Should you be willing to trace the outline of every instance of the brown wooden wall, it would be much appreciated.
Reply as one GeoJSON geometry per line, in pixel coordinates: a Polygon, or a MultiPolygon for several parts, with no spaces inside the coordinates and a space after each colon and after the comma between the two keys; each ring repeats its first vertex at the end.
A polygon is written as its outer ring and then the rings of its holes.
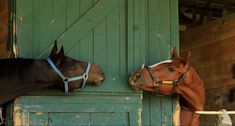
{"type": "Polygon", "coordinates": [[[9,0],[0,0],[0,58],[10,57],[9,56],[9,52],[7,50],[8,34],[8,30],[9,16],[8,1],[9,0]]]}
{"type": "MultiPolygon", "coordinates": [[[[180,41],[180,46],[181,54],[185,53],[187,50],[191,50],[191,64],[197,71],[204,82],[207,96],[205,110],[221,110],[219,109],[235,110],[235,102],[229,103],[227,97],[230,89],[235,87],[235,79],[232,71],[232,67],[235,63],[235,15],[227,18],[205,24],[190,30],[181,34],[180,41]]],[[[202,116],[202,125],[212,125],[213,121],[216,116],[202,116]]],[[[235,125],[235,116],[230,116],[233,118],[233,122],[235,125]]]]}

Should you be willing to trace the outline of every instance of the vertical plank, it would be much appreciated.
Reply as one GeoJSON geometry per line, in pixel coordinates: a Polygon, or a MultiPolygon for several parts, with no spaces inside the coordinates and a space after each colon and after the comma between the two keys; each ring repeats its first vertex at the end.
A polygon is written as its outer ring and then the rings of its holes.
{"type": "Polygon", "coordinates": [[[127,55],[128,59],[127,63],[128,67],[128,71],[129,75],[133,70],[134,66],[134,35],[133,31],[134,19],[134,0],[128,0],[127,3],[128,5],[127,9],[128,7],[127,18],[127,25],[128,37],[127,35],[128,39],[126,40],[128,40],[127,44],[128,50],[127,52],[128,56],[127,55]]]}
{"type": "Polygon", "coordinates": [[[17,0],[16,3],[16,12],[17,18],[16,22],[17,28],[17,36],[18,42],[20,46],[19,47],[19,56],[22,57],[32,58],[33,56],[32,52],[33,50],[32,45],[33,47],[33,18],[32,20],[33,12],[33,1],[31,0],[17,0]]]}
{"type": "Polygon", "coordinates": [[[107,74],[113,76],[117,76],[119,75],[119,71],[120,65],[119,67],[120,59],[120,55],[119,51],[120,46],[119,33],[120,35],[119,26],[119,10],[120,9],[116,8],[107,16],[107,74]]]}
{"type": "Polygon", "coordinates": [[[126,33],[126,5],[125,0],[122,0],[122,1],[119,6],[119,24],[120,32],[119,30],[120,36],[119,35],[120,39],[120,46],[119,50],[120,54],[120,68],[119,72],[121,76],[127,75],[127,63],[126,65],[127,61],[126,62],[127,58],[127,49],[126,42],[127,44],[126,36],[127,38],[126,33]]]}
{"type": "Polygon", "coordinates": [[[52,39],[52,24],[51,26],[52,20],[52,0],[43,0],[37,1],[39,0],[34,0],[33,3],[33,24],[36,24],[34,25],[33,26],[33,49],[34,49],[33,53],[33,57],[37,57],[40,53],[43,50],[48,47],[48,43],[50,43],[52,39]]]}
{"type": "Polygon", "coordinates": [[[79,16],[79,11],[80,9],[79,6],[80,8],[79,4],[79,0],[67,0],[66,3],[66,16],[67,14],[66,21],[66,27],[67,29],[73,25],[71,24],[73,24],[78,20],[79,16]]]}
{"type": "Polygon", "coordinates": [[[146,2],[142,0],[135,0],[134,3],[134,24],[133,28],[134,38],[134,64],[135,68],[137,68],[141,66],[141,64],[145,63],[145,35],[144,30],[145,32],[145,26],[144,22],[145,20],[143,19],[144,15],[145,4],[146,2]]]}
{"type": "Polygon", "coordinates": [[[148,10],[149,15],[148,20],[149,21],[148,24],[149,29],[148,34],[149,32],[148,39],[149,37],[148,46],[147,52],[149,56],[148,62],[149,64],[153,64],[160,61],[160,48],[162,48],[160,44],[159,45],[160,41],[159,37],[160,35],[160,31],[159,27],[160,23],[160,12],[161,14],[160,6],[163,6],[161,5],[159,0],[149,0],[148,7],[149,7],[148,10]]]}
{"type": "Polygon", "coordinates": [[[29,113],[29,122],[30,126],[46,125],[48,125],[48,113],[47,112],[45,113],[29,113]]]}
{"type": "Polygon", "coordinates": [[[151,125],[151,121],[150,114],[151,110],[150,107],[151,109],[150,102],[150,93],[146,92],[143,92],[143,97],[142,102],[143,106],[142,117],[142,125],[145,126],[150,126],[151,125]]]}
{"type": "Polygon", "coordinates": [[[160,33],[159,38],[159,45],[160,49],[159,47],[160,53],[162,55],[159,55],[160,60],[166,60],[170,55],[170,49],[171,51],[170,46],[170,10],[169,5],[170,5],[169,1],[171,0],[159,0],[160,8],[161,13],[159,13],[160,17],[159,26],[160,31],[158,32],[160,33]]]}
{"type": "Polygon", "coordinates": [[[94,52],[93,54],[94,48],[93,50],[94,46],[93,40],[94,38],[93,39],[94,35],[93,37],[93,31],[89,32],[81,41],[80,39],[80,50],[79,48],[80,52],[79,54],[80,60],[85,61],[92,63],[93,63],[94,55],[93,56],[94,52]]]}
{"type": "MultiPolygon", "coordinates": [[[[67,18],[66,26],[67,24],[66,28],[67,30],[71,27],[72,27],[74,23],[76,23],[80,17],[80,0],[68,0],[67,3],[67,8],[66,6],[67,10],[66,8],[67,12],[67,15],[66,20],[67,18]]],[[[74,46],[66,51],[66,55],[70,56],[76,59],[79,59],[79,61],[81,57],[80,50],[80,43],[81,41],[79,40],[77,41],[76,41],[74,46]]]]}
{"type": "Polygon", "coordinates": [[[157,125],[161,125],[162,123],[162,117],[161,119],[162,115],[162,111],[161,111],[163,106],[161,106],[161,98],[157,96],[154,95],[156,94],[151,94],[150,97],[150,116],[149,114],[150,121],[152,126],[157,125]]]}
{"type": "Polygon", "coordinates": [[[106,45],[107,47],[107,42],[106,37],[107,39],[106,28],[106,18],[102,20],[94,29],[94,63],[100,66],[104,73],[107,73],[107,49],[106,45]]]}
{"type": "Polygon", "coordinates": [[[80,16],[84,15],[92,6],[93,4],[93,0],[80,0],[80,16]]]}
{"type": "Polygon", "coordinates": [[[126,119],[129,119],[129,126],[142,126],[142,118],[141,120],[142,113],[141,112],[143,111],[140,110],[136,112],[130,112],[129,114],[129,118],[126,119]]]}
{"type": "Polygon", "coordinates": [[[53,0],[53,16],[52,14],[53,18],[52,21],[53,31],[52,36],[53,40],[57,39],[66,29],[66,0],[53,0]]]}
{"type": "Polygon", "coordinates": [[[170,24],[171,28],[170,26],[171,30],[171,37],[170,35],[171,43],[171,48],[177,47],[178,50],[179,48],[179,26],[178,11],[175,10],[178,10],[178,0],[170,0],[170,10],[171,16],[170,14],[171,19],[170,17],[171,21],[170,19],[171,25],[170,24]]]}
{"type": "Polygon", "coordinates": [[[173,109],[172,111],[173,107],[173,103],[172,105],[173,101],[172,102],[173,97],[171,96],[161,96],[161,107],[162,105],[161,110],[162,115],[161,117],[162,121],[162,125],[167,125],[165,126],[172,125],[173,125],[173,117],[172,119],[173,115],[173,109]]]}

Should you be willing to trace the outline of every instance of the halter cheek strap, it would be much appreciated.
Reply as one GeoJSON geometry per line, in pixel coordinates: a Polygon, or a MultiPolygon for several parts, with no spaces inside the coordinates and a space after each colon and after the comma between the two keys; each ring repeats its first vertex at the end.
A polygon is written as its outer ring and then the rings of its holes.
{"type": "Polygon", "coordinates": [[[156,93],[157,93],[159,89],[161,84],[167,85],[171,85],[173,84],[175,90],[175,87],[181,83],[185,78],[188,71],[189,71],[189,67],[187,67],[186,71],[176,80],[165,80],[159,81],[155,75],[153,73],[150,67],[146,66],[145,68],[146,68],[151,77],[153,81],[153,85],[155,89],[156,93]]]}
{"type": "Polygon", "coordinates": [[[64,83],[64,87],[65,93],[68,93],[68,85],[70,81],[83,80],[83,82],[80,88],[84,88],[86,84],[87,78],[88,80],[88,74],[90,69],[90,65],[91,66],[89,62],[87,65],[87,67],[85,73],[83,75],[75,77],[70,77],[70,78],[63,75],[59,70],[54,64],[52,60],[51,60],[48,56],[47,61],[56,73],[60,76],[64,83]]]}

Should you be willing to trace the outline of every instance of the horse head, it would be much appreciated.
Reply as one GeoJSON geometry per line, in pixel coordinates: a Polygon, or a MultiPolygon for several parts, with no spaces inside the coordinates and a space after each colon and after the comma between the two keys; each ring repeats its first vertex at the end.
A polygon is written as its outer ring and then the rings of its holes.
{"type": "Polygon", "coordinates": [[[64,55],[64,50],[62,46],[58,54],[57,51],[57,46],[56,41],[52,49],[49,57],[47,60],[50,65],[51,65],[50,69],[54,68],[53,69],[54,73],[59,77],[59,82],[60,83],[54,85],[58,85],[59,84],[59,87],[66,92],[71,91],[78,88],[82,88],[85,86],[86,82],[92,85],[100,85],[103,80],[105,79],[104,74],[100,68],[97,65],[77,60],[74,59],[64,55]],[[66,86],[67,84],[67,88],[66,86]]]}
{"type": "Polygon", "coordinates": [[[149,66],[143,66],[135,71],[132,72],[130,77],[129,78],[129,82],[131,86],[132,89],[150,91],[150,92],[154,92],[158,94],[162,94],[165,95],[174,93],[176,86],[178,86],[185,78],[188,72],[189,68],[189,59],[190,53],[189,53],[183,58],[178,57],[176,50],[177,49],[174,49],[171,60],[166,60],[156,64],[149,66]]]}
{"type": "MultiPolygon", "coordinates": [[[[140,90],[157,93],[155,94],[167,95],[171,94],[176,93],[180,95],[180,104],[182,108],[187,108],[190,112],[192,119],[193,117],[194,111],[202,111],[204,107],[205,97],[205,93],[203,85],[204,85],[202,81],[194,69],[189,65],[190,53],[188,50],[187,54],[183,57],[179,57],[176,48],[174,48],[172,53],[171,60],[166,60],[156,64],[149,66],[142,67],[132,72],[130,77],[129,78],[130,87],[135,90],[140,90]]],[[[182,119],[181,124],[187,124],[190,122],[184,122],[186,121],[182,119]]],[[[182,111],[181,113],[181,117],[186,114],[182,111]]],[[[198,122],[198,119],[194,119],[192,120],[197,120],[198,122]]]]}

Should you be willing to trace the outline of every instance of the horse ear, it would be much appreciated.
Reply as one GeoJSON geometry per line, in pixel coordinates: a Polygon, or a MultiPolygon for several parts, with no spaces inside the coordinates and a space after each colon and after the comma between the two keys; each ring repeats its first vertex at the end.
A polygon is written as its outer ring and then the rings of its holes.
{"type": "Polygon", "coordinates": [[[57,41],[55,39],[54,45],[51,51],[50,56],[50,57],[55,56],[58,50],[57,45],[57,41]]]}
{"type": "Polygon", "coordinates": [[[59,52],[56,56],[55,60],[55,64],[59,66],[64,56],[64,51],[63,46],[62,46],[59,52]]]}
{"type": "Polygon", "coordinates": [[[179,55],[178,55],[176,47],[174,47],[172,53],[172,57],[170,58],[175,59],[179,59],[179,55]]]}
{"type": "Polygon", "coordinates": [[[190,59],[191,53],[190,51],[187,51],[187,53],[183,58],[183,59],[185,63],[185,65],[189,63],[190,59]]]}
{"type": "Polygon", "coordinates": [[[59,59],[62,59],[64,55],[64,51],[63,46],[62,46],[58,54],[59,59]]]}

